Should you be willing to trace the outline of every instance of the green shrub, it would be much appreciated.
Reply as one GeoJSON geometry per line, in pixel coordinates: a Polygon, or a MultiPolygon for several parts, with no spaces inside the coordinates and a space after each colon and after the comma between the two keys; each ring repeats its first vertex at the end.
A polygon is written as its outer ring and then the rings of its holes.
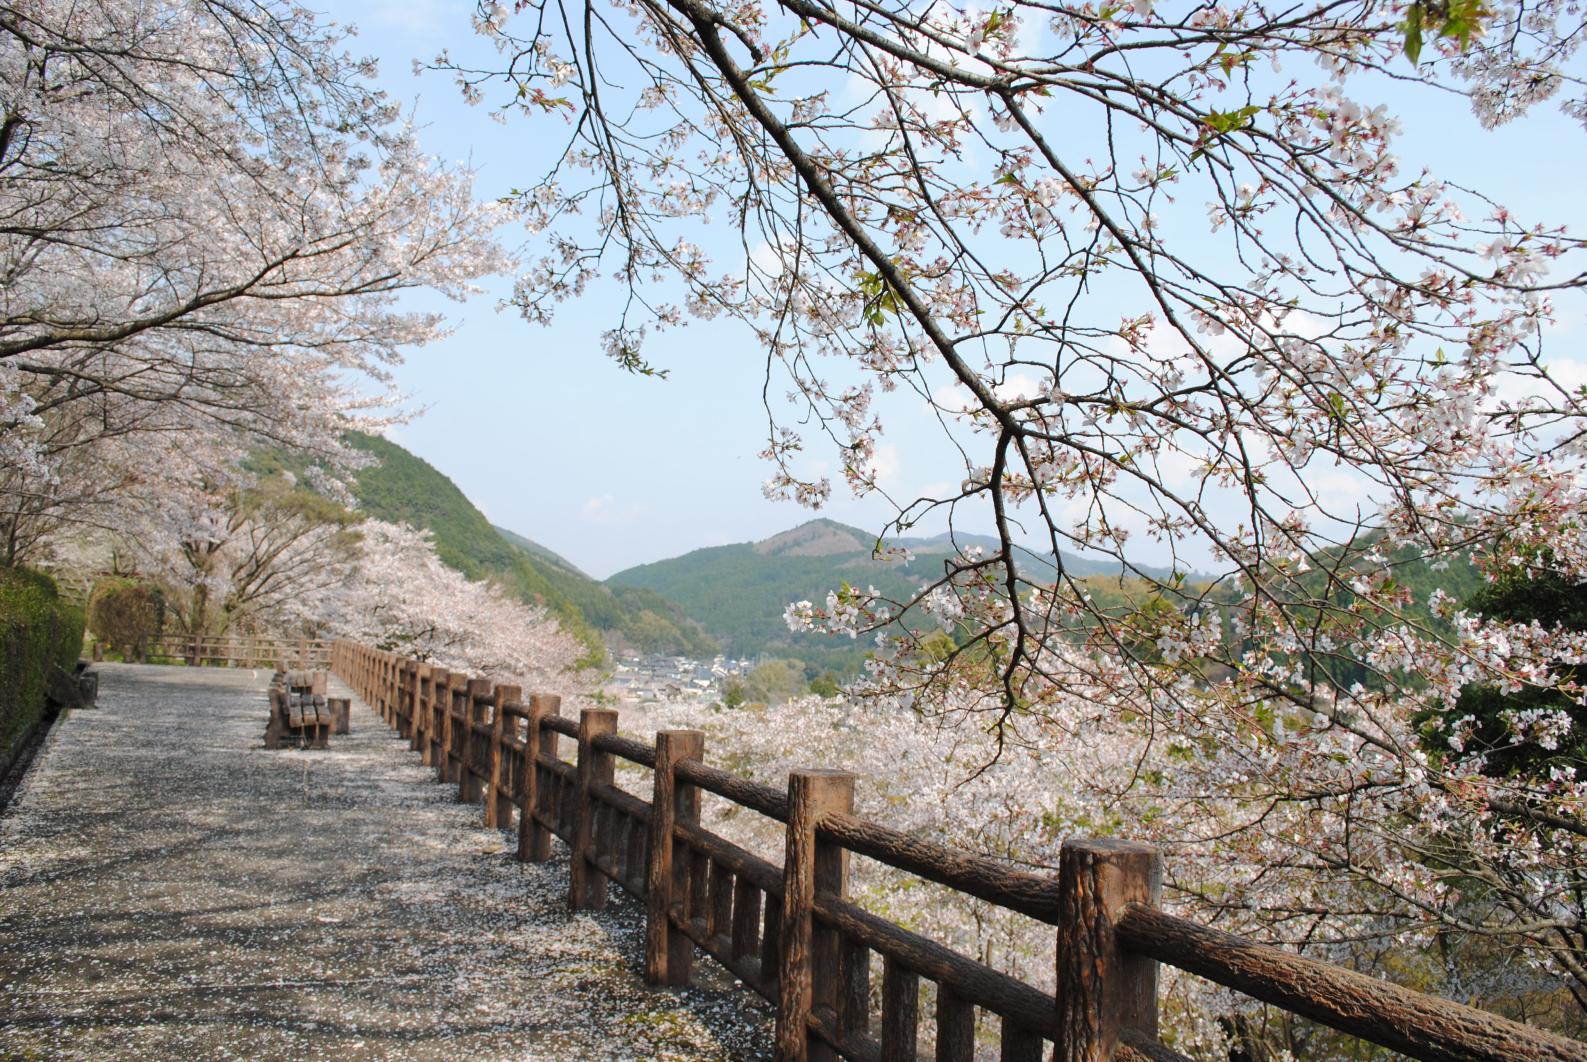
{"type": "MultiPolygon", "coordinates": [[[[1449,730],[1456,720],[1469,719],[1469,729],[1462,750],[1485,755],[1485,773],[1494,777],[1547,781],[1555,767],[1578,771],[1587,760],[1587,707],[1555,686],[1526,686],[1509,693],[1492,686],[1466,685],[1452,711],[1427,710],[1417,715],[1425,747],[1440,757],[1450,754],[1449,730]],[[1573,721],[1569,732],[1552,750],[1528,741],[1517,742],[1511,731],[1509,716],[1530,711],[1562,712],[1573,721]]],[[[1490,619],[1512,622],[1536,622],[1548,629],[1587,630],[1587,587],[1554,574],[1540,574],[1534,577],[1509,576],[1481,589],[1465,601],[1465,608],[1490,619]]],[[[1560,678],[1570,684],[1587,680],[1587,666],[1579,663],[1563,668],[1560,678]]]]}
{"type": "Polygon", "coordinates": [[[82,611],[61,600],[50,577],[26,569],[0,568],[0,768],[8,768],[17,750],[43,714],[48,680],[54,666],[70,671],[80,655],[85,624],[82,611]]]}
{"type": "Polygon", "coordinates": [[[149,641],[158,635],[163,624],[165,605],[162,591],[156,586],[120,577],[108,577],[96,582],[88,602],[87,623],[95,636],[121,651],[127,660],[142,659],[149,641]]]}
{"type": "Polygon", "coordinates": [[[804,665],[801,661],[789,659],[768,661],[757,666],[745,678],[743,684],[743,694],[748,701],[770,705],[782,704],[803,693],[806,687],[804,676],[804,665]]]}

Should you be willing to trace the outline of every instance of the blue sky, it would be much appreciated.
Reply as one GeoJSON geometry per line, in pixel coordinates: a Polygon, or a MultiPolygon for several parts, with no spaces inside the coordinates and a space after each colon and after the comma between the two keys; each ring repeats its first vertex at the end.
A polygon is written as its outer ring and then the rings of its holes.
{"type": "MultiPolygon", "coordinates": [[[[729,322],[695,323],[664,338],[655,359],[671,373],[666,381],[628,376],[600,353],[599,338],[618,293],[615,284],[564,307],[552,327],[535,327],[495,304],[510,291],[510,279],[497,278],[486,294],[460,306],[440,300],[416,300],[416,305],[443,308],[457,327],[448,339],[413,351],[396,377],[421,414],[389,434],[452,478],[492,521],[541,542],[597,577],[706,546],[763,538],[820,514],[877,531],[890,513],[883,502],[855,502],[835,483],[832,503],[817,515],[791,502],[768,502],[760,490],[771,469],[754,455],[765,445],[764,358],[743,331],[729,322]]],[[[352,50],[379,58],[382,86],[412,109],[426,150],[450,161],[470,161],[478,171],[476,189],[481,196],[497,196],[534,171],[535,147],[522,124],[497,125],[484,109],[465,106],[453,82],[443,74],[412,75],[412,62],[448,46],[456,57],[475,49],[484,63],[494,54],[474,39],[469,23],[472,3],[422,2],[398,5],[363,0],[335,5],[326,14],[360,29],[352,50]]],[[[894,421],[883,458],[899,464],[898,454],[935,448],[928,428],[894,421]]],[[[942,468],[923,461],[907,483],[915,487],[943,478],[942,468]]],[[[508,228],[503,239],[515,245],[523,235],[508,228]]]]}
{"type": "MultiPolygon", "coordinates": [[[[596,288],[562,311],[550,327],[535,327],[495,305],[510,289],[510,278],[496,278],[486,293],[463,305],[441,304],[457,328],[450,338],[412,352],[396,378],[421,413],[390,434],[453,479],[493,521],[539,541],[597,577],[696,548],[765,537],[815,515],[791,503],[772,503],[760,493],[769,468],[754,455],[764,446],[763,358],[746,332],[730,322],[695,323],[667,337],[651,358],[671,371],[667,381],[627,376],[601,354],[598,341],[618,292],[596,288]]],[[[538,166],[534,137],[523,123],[496,124],[484,107],[469,108],[445,74],[412,75],[413,59],[427,59],[443,47],[488,63],[493,53],[473,36],[469,21],[473,3],[426,0],[399,4],[352,0],[331,6],[328,17],[360,28],[352,49],[379,58],[383,87],[412,109],[428,152],[475,165],[479,195],[492,197],[526,181],[538,166]]],[[[1505,202],[1584,230],[1583,206],[1573,190],[1587,165],[1587,135],[1549,110],[1493,133],[1482,131],[1459,100],[1403,112],[1402,157],[1463,179],[1505,202]],[[1525,157],[1526,169],[1507,164],[1525,157]]],[[[912,496],[935,481],[960,478],[917,399],[913,406],[896,400],[882,411],[888,431],[881,458],[890,483],[912,496]]],[[[884,502],[849,498],[839,482],[823,515],[877,531],[890,514],[884,502]]],[[[1582,333],[1574,318],[1563,323],[1553,349],[1572,348],[1582,333]]],[[[1144,542],[1139,561],[1157,560],[1144,542]]],[[[505,229],[509,245],[521,236],[505,229]]]]}

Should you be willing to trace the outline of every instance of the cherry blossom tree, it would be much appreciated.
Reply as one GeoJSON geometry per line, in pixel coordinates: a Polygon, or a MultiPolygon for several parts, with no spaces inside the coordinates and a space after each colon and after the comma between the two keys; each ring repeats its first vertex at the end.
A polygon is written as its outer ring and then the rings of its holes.
{"type": "Polygon", "coordinates": [[[471,581],[439,560],[430,535],[407,526],[370,519],[359,524],[360,548],[347,578],[311,597],[298,597],[295,611],[300,620],[332,636],[357,640],[426,661],[520,684],[526,689],[578,693],[590,677],[576,673],[577,664],[588,653],[579,640],[562,630],[555,618],[541,608],[525,605],[489,583],[471,581]]]}
{"type": "Polygon", "coordinates": [[[93,528],[109,529],[120,494],[140,480],[147,461],[124,438],[100,438],[90,445],[76,446],[66,442],[77,426],[68,417],[30,418],[32,426],[0,433],[0,513],[0,563],[11,567],[24,559],[36,559],[62,544],[58,535],[72,527],[82,534],[93,528]]]}
{"type": "MultiPolygon", "coordinates": [[[[624,711],[623,730],[689,727],[705,730],[708,757],[773,786],[783,784],[792,769],[817,765],[855,772],[858,813],[942,844],[993,855],[1023,869],[1054,872],[1065,836],[1121,832],[1120,812],[1095,789],[1073,783],[1072,767],[1089,776],[1098,767],[1129,770],[1136,748],[1110,741],[1063,747],[1060,752],[1023,745],[994,750],[995,736],[922,718],[875,699],[804,697],[781,705],[712,710],[699,705],[657,706],[624,711]]],[[[1027,983],[1055,991],[1051,927],[964,894],[930,884],[871,860],[854,860],[850,888],[855,902],[1027,983]]],[[[1251,1046],[1250,1037],[1231,1037],[1227,1017],[1261,1011],[1212,984],[1165,969],[1163,991],[1165,1032],[1178,1050],[1227,1059],[1231,1045],[1251,1046]]],[[[783,841],[782,825],[707,796],[702,809],[709,828],[776,861],[783,841]]],[[[985,1048],[996,1056],[996,1029],[980,1029],[985,1048]]]]}
{"type": "Polygon", "coordinates": [[[157,470],[115,495],[110,543],[144,577],[164,587],[175,628],[186,636],[213,636],[241,630],[284,630],[287,620],[347,578],[358,557],[358,515],[298,481],[293,472],[251,473],[242,464],[241,438],[230,447],[212,438],[208,446],[189,451],[172,447],[150,464],[157,470]]]}
{"type": "Polygon", "coordinates": [[[279,468],[248,450],[249,436],[234,433],[231,439],[209,438],[203,446],[142,454],[153,472],[129,483],[101,508],[100,527],[61,532],[50,542],[61,565],[78,572],[116,572],[154,583],[164,591],[170,626],[184,634],[209,636],[238,631],[348,638],[496,679],[577,696],[595,677],[583,666],[588,649],[544,609],[525,604],[491,583],[472,581],[440,560],[429,533],[373,519],[342,505],[333,495],[336,482],[279,468]]]}
{"type": "Polygon", "coordinates": [[[36,526],[71,514],[84,478],[76,466],[64,476],[59,464],[108,440],[178,435],[219,427],[337,457],[344,427],[389,406],[387,370],[402,349],[442,333],[439,315],[399,310],[400,293],[423,287],[457,298],[504,261],[492,237],[495,209],[473,201],[470,173],[441,166],[422,152],[392,103],[368,84],[372,66],[345,53],[346,31],[319,23],[306,9],[270,0],[29,0],[0,10],[0,402],[0,477],[8,557],[40,536],[36,526]]]}
{"type": "MultiPolygon", "coordinates": [[[[1167,847],[1180,903],[1319,948],[1348,941],[1497,941],[1560,978],[1587,1011],[1587,763],[1514,776],[1489,771],[1484,749],[1465,750],[1454,707],[1465,685],[1556,687],[1579,702],[1580,633],[1465,614],[1447,594],[1412,602],[1403,566],[1474,561],[1485,572],[1587,579],[1582,470],[1583,394],[1546,349],[1558,301],[1580,299],[1584,245],[1554,221],[1498,205],[1456,174],[1435,173],[1400,159],[1401,111],[1462,94],[1483,126],[1501,125],[1552,98],[1572,121],[1587,118],[1577,53],[1584,31],[1580,6],[1453,3],[1001,4],[990,7],[846,0],[482,3],[474,22],[502,55],[493,70],[440,59],[466,93],[562,145],[513,198],[540,254],[514,297],[531,323],[613,274],[629,293],[605,349],[625,369],[660,373],[646,342],[689,318],[736,317],[767,352],[768,425],[769,494],[819,506],[832,490],[808,444],[823,439],[850,490],[893,503],[892,532],[935,521],[996,531],[995,549],[968,548],[903,601],[848,587],[789,609],[790,624],[879,637],[871,693],[991,736],[989,756],[1040,748],[1112,814],[1088,827],[1148,837],[1167,847]],[[953,488],[890,496],[877,466],[882,411],[902,395],[928,408],[957,455],[953,488]],[[1109,606],[1064,564],[1064,550],[1114,557],[1143,589],[1135,602],[1109,606]],[[1166,577],[1131,563],[1145,549],[1168,557],[1166,577]],[[950,635],[946,652],[924,641],[933,628],[950,635]]],[[[1556,748],[1572,719],[1547,709],[1508,714],[1508,742],[1556,748]]]]}

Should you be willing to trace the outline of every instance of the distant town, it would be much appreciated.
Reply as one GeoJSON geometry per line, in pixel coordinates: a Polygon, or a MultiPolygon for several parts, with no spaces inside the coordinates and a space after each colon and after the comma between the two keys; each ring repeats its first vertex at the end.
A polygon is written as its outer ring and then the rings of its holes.
{"type": "Polygon", "coordinates": [[[728,680],[744,678],[755,666],[748,658],[733,659],[720,654],[709,660],[653,653],[619,657],[612,676],[605,686],[606,692],[620,699],[635,703],[708,703],[721,700],[728,680]]]}

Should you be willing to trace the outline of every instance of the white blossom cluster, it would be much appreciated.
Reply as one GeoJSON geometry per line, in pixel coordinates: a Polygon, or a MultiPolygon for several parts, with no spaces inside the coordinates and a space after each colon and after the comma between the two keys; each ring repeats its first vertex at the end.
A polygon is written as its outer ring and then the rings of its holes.
{"type": "Polygon", "coordinates": [[[474,202],[471,174],[424,155],[394,104],[371,86],[372,64],[346,54],[347,32],[318,22],[306,9],[272,0],[245,8],[190,0],[39,0],[8,8],[0,27],[0,212],[8,219],[0,244],[0,537],[12,564],[60,524],[93,525],[101,487],[139,476],[134,443],[185,437],[198,449],[214,434],[248,433],[258,445],[302,447],[322,459],[350,459],[339,440],[349,427],[380,425],[394,415],[388,370],[403,349],[445,333],[441,317],[397,308],[399,293],[421,287],[458,299],[507,262],[493,236],[498,207],[474,202]]]}

